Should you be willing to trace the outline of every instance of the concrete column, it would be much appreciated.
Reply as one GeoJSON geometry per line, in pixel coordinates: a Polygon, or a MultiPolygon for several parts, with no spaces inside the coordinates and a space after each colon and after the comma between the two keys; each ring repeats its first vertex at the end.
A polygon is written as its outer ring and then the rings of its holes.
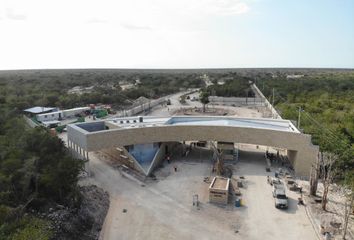
{"type": "Polygon", "coordinates": [[[76,157],[75,154],[75,146],[73,142],[71,140],[70,142],[70,146],[71,144],[70,148],[72,157],[76,157]]]}
{"type": "Polygon", "coordinates": [[[303,177],[307,178],[310,174],[311,167],[314,162],[316,159],[318,152],[318,147],[316,146],[312,146],[311,148],[307,147],[300,148],[299,150],[287,150],[287,156],[294,169],[297,176],[303,177]]]}
{"type": "Polygon", "coordinates": [[[84,167],[86,172],[87,172],[89,178],[91,176],[89,164],[88,152],[83,149],[82,148],[83,152],[82,155],[84,160],[87,160],[85,161],[85,165],[84,167]]]}
{"type": "Polygon", "coordinates": [[[76,158],[79,158],[78,145],[77,144],[73,145],[75,146],[75,154],[76,158]]]}
{"type": "Polygon", "coordinates": [[[287,156],[291,164],[291,165],[295,167],[295,163],[297,154],[297,151],[292,150],[288,150],[287,152],[287,156]]]}
{"type": "Polygon", "coordinates": [[[67,146],[70,154],[72,157],[72,151],[71,142],[69,138],[68,138],[67,142],[68,146],[67,146]]]}
{"type": "Polygon", "coordinates": [[[71,147],[72,155],[73,157],[77,157],[75,155],[75,145],[72,141],[71,143],[71,147]]]}

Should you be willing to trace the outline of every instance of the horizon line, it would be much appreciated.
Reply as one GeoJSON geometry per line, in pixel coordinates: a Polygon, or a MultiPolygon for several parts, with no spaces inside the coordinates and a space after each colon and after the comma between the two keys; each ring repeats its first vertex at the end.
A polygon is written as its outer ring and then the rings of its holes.
{"type": "Polygon", "coordinates": [[[202,68],[204,67],[198,68],[114,68],[106,67],[108,68],[102,67],[104,68],[97,67],[99,68],[29,68],[7,69],[0,69],[0,72],[13,71],[39,71],[62,70],[247,70],[278,69],[285,70],[289,69],[306,70],[345,70],[354,71],[354,66],[353,68],[343,67],[220,67],[202,68]]]}

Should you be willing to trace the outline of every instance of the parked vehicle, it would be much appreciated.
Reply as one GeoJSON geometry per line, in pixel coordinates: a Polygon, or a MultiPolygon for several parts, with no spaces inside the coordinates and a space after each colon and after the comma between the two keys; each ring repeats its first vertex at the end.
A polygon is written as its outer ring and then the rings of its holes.
{"type": "Polygon", "coordinates": [[[273,185],[272,191],[273,197],[275,197],[277,189],[278,190],[284,190],[285,192],[285,185],[281,182],[276,182],[278,183],[273,183],[272,187],[273,185]]]}
{"type": "Polygon", "coordinates": [[[285,189],[282,189],[280,188],[275,190],[274,195],[275,207],[279,209],[287,209],[288,207],[288,198],[285,193],[285,189]]]}
{"type": "Polygon", "coordinates": [[[267,179],[268,183],[272,186],[275,184],[280,184],[281,182],[279,178],[271,177],[268,176],[267,179]]]}

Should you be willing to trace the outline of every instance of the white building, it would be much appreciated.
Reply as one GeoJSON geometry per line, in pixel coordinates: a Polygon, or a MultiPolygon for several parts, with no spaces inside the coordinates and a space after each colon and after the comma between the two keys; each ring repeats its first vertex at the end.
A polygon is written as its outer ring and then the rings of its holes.
{"type": "Polygon", "coordinates": [[[61,111],[55,111],[57,112],[52,112],[48,113],[38,114],[36,115],[36,119],[41,122],[49,121],[58,120],[63,118],[63,112],[61,111]]]}
{"type": "Polygon", "coordinates": [[[80,114],[86,111],[90,110],[90,108],[88,107],[77,107],[79,108],[66,109],[68,110],[63,110],[52,112],[47,113],[39,114],[36,115],[36,119],[41,122],[52,121],[56,121],[69,118],[73,118],[74,117],[78,114],[80,114]]]}

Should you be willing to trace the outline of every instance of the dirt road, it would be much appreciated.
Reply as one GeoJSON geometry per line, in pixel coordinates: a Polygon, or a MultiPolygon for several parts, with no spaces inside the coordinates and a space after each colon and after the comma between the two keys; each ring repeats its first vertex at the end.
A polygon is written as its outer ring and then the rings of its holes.
{"type": "Polygon", "coordinates": [[[245,206],[241,208],[241,217],[245,220],[242,227],[245,239],[285,239],[289,240],[308,239],[318,239],[302,205],[298,207],[297,202],[298,194],[287,190],[289,209],[285,210],[276,209],[274,206],[274,200],[272,196],[272,189],[266,180],[267,173],[265,169],[264,153],[246,152],[240,151],[240,157],[241,161],[238,165],[240,174],[245,176],[246,189],[243,192],[243,202],[245,206]]]}
{"type": "MultiPolygon", "coordinates": [[[[266,182],[266,174],[264,167],[263,153],[240,152],[241,161],[237,165],[236,174],[245,176],[246,182],[245,187],[242,191],[244,207],[236,208],[231,203],[227,206],[218,206],[208,203],[208,184],[203,182],[204,177],[211,175],[211,166],[206,154],[192,159],[181,159],[165,166],[155,173],[159,181],[150,181],[143,186],[120,175],[120,173],[92,155],[91,160],[91,166],[93,177],[90,181],[102,187],[110,193],[111,201],[109,212],[102,230],[101,239],[276,239],[317,239],[304,210],[296,205],[296,196],[289,192],[290,202],[290,208],[286,211],[275,209],[270,187],[266,182]],[[200,202],[199,210],[192,206],[192,198],[193,194],[198,194],[200,202]],[[178,171],[174,173],[173,166],[177,166],[178,171]]],[[[200,156],[198,152],[195,156],[200,156]]]]}

